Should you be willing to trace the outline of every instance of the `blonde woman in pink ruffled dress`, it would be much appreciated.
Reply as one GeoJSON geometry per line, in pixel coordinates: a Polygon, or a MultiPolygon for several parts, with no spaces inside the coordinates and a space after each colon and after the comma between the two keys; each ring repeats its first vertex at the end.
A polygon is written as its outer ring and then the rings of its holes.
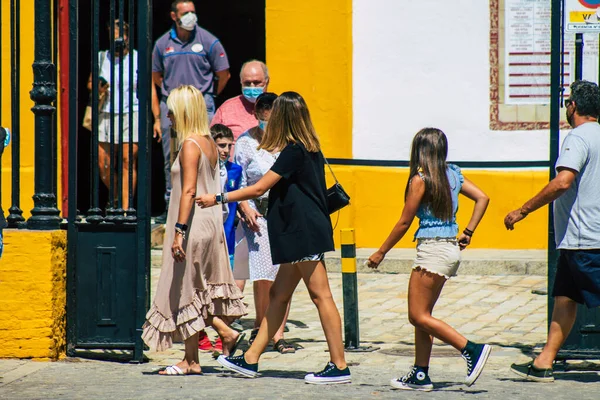
{"type": "Polygon", "coordinates": [[[212,326],[222,339],[224,354],[233,354],[243,335],[230,328],[228,322],[246,314],[246,306],[242,301],[243,295],[236,285],[231,269],[223,227],[222,212],[218,207],[202,209],[194,204],[194,199],[197,195],[221,191],[217,148],[210,135],[206,106],[201,92],[191,86],[181,86],[171,92],[167,101],[171,121],[177,132],[180,149],[171,170],[173,186],[168,214],[163,252],[163,263],[154,301],[146,316],[142,338],[152,350],[163,351],[171,347],[173,342],[183,340],[185,344],[185,354],[182,361],[159,372],[164,375],[202,374],[198,356],[198,333],[207,326],[212,326]]]}

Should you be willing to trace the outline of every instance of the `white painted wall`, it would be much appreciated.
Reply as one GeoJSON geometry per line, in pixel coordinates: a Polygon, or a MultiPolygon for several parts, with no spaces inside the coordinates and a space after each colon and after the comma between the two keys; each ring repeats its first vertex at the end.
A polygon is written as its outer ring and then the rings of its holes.
{"type": "Polygon", "coordinates": [[[528,161],[547,160],[549,156],[549,131],[489,131],[489,25],[489,0],[353,0],[353,40],[354,44],[353,67],[353,155],[354,159],[408,160],[410,143],[415,133],[424,126],[433,126],[442,129],[448,135],[450,148],[449,159],[459,161],[528,161]]]}

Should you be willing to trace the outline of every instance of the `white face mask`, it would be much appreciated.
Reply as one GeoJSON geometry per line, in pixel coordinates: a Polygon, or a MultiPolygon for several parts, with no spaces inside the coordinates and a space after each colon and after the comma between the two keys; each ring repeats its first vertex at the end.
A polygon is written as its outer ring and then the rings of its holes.
{"type": "Polygon", "coordinates": [[[189,12],[182,16],[180,20],[180,27],[188,31],[192,31],[195,27],[197,22],[197,17],[195,13],[191,12],[189,12]]]}

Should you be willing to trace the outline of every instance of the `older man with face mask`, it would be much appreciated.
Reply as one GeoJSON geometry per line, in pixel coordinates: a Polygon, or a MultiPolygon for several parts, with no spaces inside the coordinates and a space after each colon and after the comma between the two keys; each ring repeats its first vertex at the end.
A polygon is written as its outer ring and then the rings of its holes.
{"type": "Polygon", "coordinates": [[[233,132],[235,140],[245,131],[258,125],[258,121],[255,116],[254,111],[254,105],[259,95],[267,91],[269,80],[269,75],[267,66],[263,62],[256,60],[252,60],[244,63],[241,69],[240,76],[242,94],[228,100],[221,105],[217,111],[212,121],[212,125],[219,123],[229,127],[233,132]]]}
{"type": "MultiPolygon", "coordinates": [[[[215,109],[214,97],[222,92],[230,78],[228,58],[220,41],[211,33],[197,25],[197,17],[194,3],[190,0],[175,0],[171,6],[171,18],[174,23],[172,28],[157,40],[153,51],[152,62],[152,76],[154,84],[162,90],[159,97],[153,84],[152,97],[152,108],[155,120],[154,125],[154,137],[163,142],[163,148],[166,188],[165,199],[168,203],[170,197],[171,139],[170,141],[171,124],[167,117],[166,99],[172,90],[182,85],[191,85],[202,91],[206,103],[209,119],[214,115],[215,109]]],[[[166,220],[166,212],[155,221],[163,224],[166,220]]]]}

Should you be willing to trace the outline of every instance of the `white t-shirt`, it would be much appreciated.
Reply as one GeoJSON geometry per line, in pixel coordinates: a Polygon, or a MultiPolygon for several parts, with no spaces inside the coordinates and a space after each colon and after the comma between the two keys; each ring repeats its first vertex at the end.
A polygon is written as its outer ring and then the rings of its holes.
{"type": "MultiPolygon", "coordinates": [[[[138,111],[138,99],[137,95],[138,73],[138,55],[136,50],[132,50],[123,57],[123,113],[129,113],[129,106],[130,86],[133,90],[133,111],[138,111]],[[130,85],[129,67],[130,67],[130,56],[133,56],[133,60],[134,80],[133,85],[130,85]]],[[[114,72],[115,76],[114,87],[109,86],[108,93],[108,97],[101,111],[109,113],[111,110],[111,102],[114,98],[114,110],[115,114],[120,114],[120,105],[119,101],[120,93],[120,63],[117,57],[114,63],[114,72]]],[[[111,85],[112,64],[109,51],[99,52],[98,58],[99,68],[99,76],[103,78],[111,85]]]]}

